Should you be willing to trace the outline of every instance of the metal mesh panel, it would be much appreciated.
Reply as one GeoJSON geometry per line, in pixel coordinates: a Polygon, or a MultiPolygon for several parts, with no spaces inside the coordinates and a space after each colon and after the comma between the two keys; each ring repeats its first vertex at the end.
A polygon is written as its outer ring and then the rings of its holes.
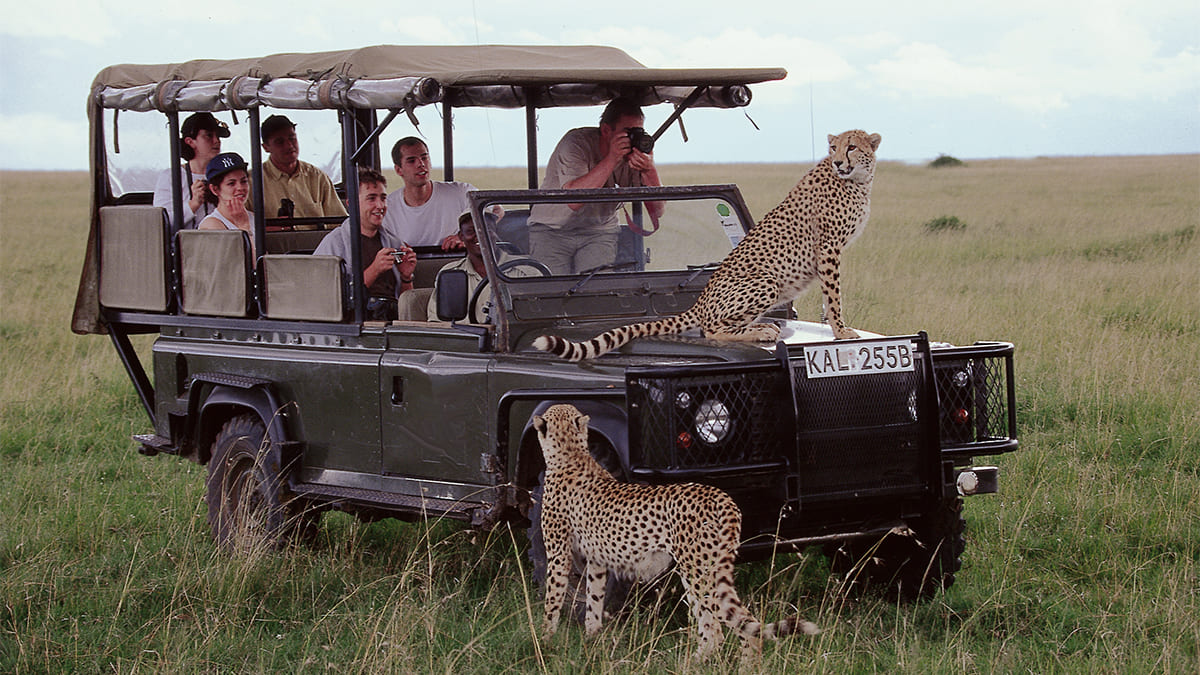
{"type": "Polygon", "coordinates": [[[939,397],[939,427],[943,446],[960,446],[973,443],[999,440],[1009,437],[1008,423],[1009,415],[1006,387],[1007,383],[1004,359],[999,357],[939,359],[935,361],[935,376],[939,397]]]}
{"type": "Polygon", "coordinates": [[[779,431],[787,395],[782,390],[778,370],[767,370],[676,376],[631,376],[627,388],[631,405],[635,461],[639,466],[656,469],[687,469],[769,461],[777,456],[781,438],[779,431]]]}
{"type": "Polygon", "coordinates": [[[792,364],[796,390],[797,444],[798,472],[804,501],[848,493],[863,495],[922,491],[928,483],[928,462],[921,446],[921,414],[922,369],[918,366],[914,371],[871,375],[807,379],[804,359],[793,359],[792,364]]]}

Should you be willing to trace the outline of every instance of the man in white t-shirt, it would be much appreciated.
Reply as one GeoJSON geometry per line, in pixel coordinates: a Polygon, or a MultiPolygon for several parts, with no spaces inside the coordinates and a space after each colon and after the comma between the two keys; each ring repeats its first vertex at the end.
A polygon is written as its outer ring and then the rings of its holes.
{"type": "Polygon", "coordinates": [[[430,160],[426,144],[417,137],[406,137],[396,142],[392,149],[393,167],[404,183],[403,188],[387,195],[387,213],[382,227],[410,246],[437,246],[445,250],[464,250],[465,246],[459,234],[458,217],[469,205],[467,193],[476,189],[468,183],[431,181],[429,177],[430,160]]]}

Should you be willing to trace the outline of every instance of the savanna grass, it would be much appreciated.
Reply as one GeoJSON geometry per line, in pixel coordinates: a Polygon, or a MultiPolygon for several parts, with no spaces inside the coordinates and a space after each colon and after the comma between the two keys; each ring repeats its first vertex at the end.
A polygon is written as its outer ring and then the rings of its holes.
{"type": "MultiPolygon", "coordinates": [[[[910,605],[846,593],[817,551],[738,567],[738,587],[752,611],[768,622],[796,612],[819,623],[824,633],[765,646],[762,672],[942,672],[1193,673],[1200,669],[1200,325],[1200,157],[1181,156],[974,161],[951,172],[883,162],[876,177],[871,223],[846,254],[843,271],[846,316],[853,326],[896,335],[925,329],[935,339],[965,344],[983,338],[1015,342],[1021,451],[995,460],[1002,468],[1001,494],[967,500],[968,544],[956,585],[934,599],[910,605]],[[950,212],[971,226],[935,236],[923,224],[950,212]]],[[[0,511],[0,672],[285,672],[556,673],[727,672],[737,666],[737,640],[730,635],[721,658],[707,665],[689,662],[695,643],[677,588],[644,598],[591,641],[569,626],[549,643],[540,642],[541,604],[530,582],[523,533],[503,528],[483,534],[454,523],[359,522],[343,514],[325,514],[311,545],[275,552],[255,548],[236,556],[217,550],[209,539],[203,495],[205,468],[174,459],[140,457],[129,437],[150,428],[106,337],[72,335],[67,328],[86,235],[87,177],[79,173],[3,173],[0,178],[0,460],[6,479],[0,511]]],[[[738,182],[755,216],[775,205],[808,167],[801,165],[662,166],[666,182],[738,182]]],[[[522,170],[464,170],[459,177],[483,188],[521,185],[522,170]]],[[[802,318],[819,316],[820,295],[811,290],[796,303],[802,318]]],[[[152,336],[135,342],[146,360],[152,336]]]]}

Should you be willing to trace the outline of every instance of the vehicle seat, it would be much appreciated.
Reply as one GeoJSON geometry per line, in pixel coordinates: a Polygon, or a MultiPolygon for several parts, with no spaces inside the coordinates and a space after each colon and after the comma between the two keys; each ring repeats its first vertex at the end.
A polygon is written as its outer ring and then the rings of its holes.
{"type": "Polygon", "coordinates": [[[252,288],[249,239],[245,232],[238,230],[181,230],[178,234],[181,274],[181,307],[186,314],[215,316],[244,317],[249,315],[252,288]]]}
{"type": "Polygon", "coordinates": [[[170,287],[167,263],[170,259],[168,247],[168,227],[165,210],[159,207],[144,205],[101,206],[99,213],[100,302],[104,307],[157,312],[166,312],[170,303],[170,287]]]}
{"type": "Polygon", "coordinates": [[[286,320],[341,321],[344,317],[345,301],[347,286],[340,257],[329,255],[306,255],[266,254],[261,260],[264,289],[263,315],[268,318],[286,320]]]}
{"type": "Polygon", "coordinates": [[[430,287],[423,288],[413,288],[401,294],[398,300],[398,321],[414,321],[423,322],[428,320],[428,303],[434,289],[430,287]]]}

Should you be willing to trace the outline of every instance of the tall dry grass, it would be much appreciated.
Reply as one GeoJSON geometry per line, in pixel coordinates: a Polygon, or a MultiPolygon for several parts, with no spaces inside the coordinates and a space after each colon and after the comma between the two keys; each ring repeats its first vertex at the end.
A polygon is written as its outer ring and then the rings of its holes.
{"type": "MultiPolygon", "coordinates": [[[[981,161],[942,171],[883,162],[877,174],[871,223],[844,259],[845,310],[851,325],[894,334],[926,329],[937,340],[1004,339],[1015,343],[1021,451],[1001,458],[1002,493],[968,500],[968,546],[957,585],[930,601],[908,606],[844,594],[820,556],[791,556],[738,568],[738,584],[752,609],[767,621],[798,611],[826,629],[822,635],[766,646],[762,672],[965,672],[1194,673],[1200,670],[1200,384],[1200,156],[981,161]],[[961,220],[964,229],[931,231],[924,224],[945,215],[961,220]]],[[[539,640],[541,606],[528,580],[521,532],[473,533],[454,523],[360,523],[339,513],[324,517],[313,547],[232,557],[213,549],[205,524],[203,466],[137,455],[128,436],[149,426],[105,337],[71,335],[67,327],[86,234],[87,180],[83,174],[0,172],[0,461],[6,480],[0,495],[0,672],[445,672],[726,672],[736,667],[736,639],[716,663],[692,664],[693,634],[677,594],[640,605],[590,642],[571,627],[547,644],[539,640]]],[[[666,182],[738,182],[756,216],[776,204],[808,167],[797,165],[666,166],[666,182]]],[[[523,171],[466,169],[458,177],[482,188],[521,185],[523,171]]],[[[812,291],[797,303],[802,316],[818,316],[820,298],[812,291]]]]}

